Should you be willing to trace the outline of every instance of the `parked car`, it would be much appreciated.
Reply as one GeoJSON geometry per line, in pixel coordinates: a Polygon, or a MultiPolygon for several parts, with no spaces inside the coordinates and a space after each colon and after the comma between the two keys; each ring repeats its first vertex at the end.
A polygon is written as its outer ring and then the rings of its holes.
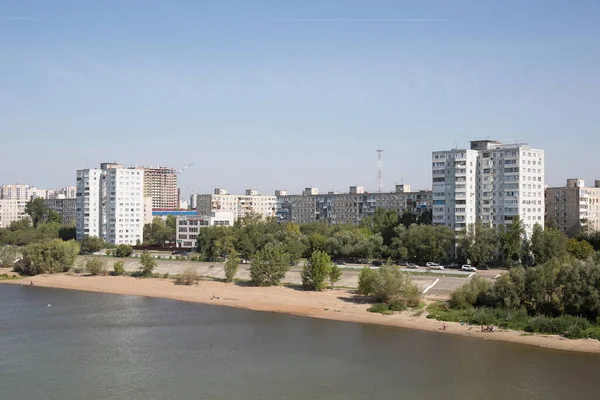
{"type": "Polygon", "coordinates": [[[176,250],[171,253],[173,255],[182,255],[187,256],[188,254],[187,252],[180,250],[176,250]]]}
{"type": "Polygon", "coordinates": [[[464,271],[476,272],[477,270],[477,268],[467,264],[463,265],[462,264],[461,270],[464,271]]]}
{"type": "Polygon", "coordinates": [[[380,261],[375,260],[371,262],[371,265],[374,266],[380,266],[384,264],[380,261]]]}
{"type": "Polygon", "coordinates": [[[432,262],[428,262],[427,264],[426,262],[426,267],[430,269],[437,270],[444,270],[444,268],[442,265],[432,262]]]}
{"type": "Polygon", "coordinates": [[[405,263],[405,267],[407,268],[414,269],[418,269],[418,265],[413,263],[407,263],[409,262],[405,263]]]}
{"type": "Polygon", "coordinates": [[[460,264],[453,262],[443,265],[447,268],[452,269],[458,269],[460,268],[460,264]]]}
{"type": "Polygon", "coordinates": [[[250,262],[249,260],[243,259],[241,260],[241,264],[249,264],[250,262]]]}
{"type": "Polygon", "coordinates": [[[333,260],[333,262],[337,265],[345,265],[346,263],[342,260],[333,260]]]}

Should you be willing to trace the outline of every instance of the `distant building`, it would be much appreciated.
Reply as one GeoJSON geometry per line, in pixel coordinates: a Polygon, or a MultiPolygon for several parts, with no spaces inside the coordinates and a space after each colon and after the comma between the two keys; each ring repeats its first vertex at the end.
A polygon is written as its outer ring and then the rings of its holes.
{"type": "Polygon", "coordinates": [[[126,244],[133,245],[143,241],[144,209],[144,170],[136,168],[123,168],[120,164],[110,163],[102,163],[100,169],[86,169],[77,171],[77,202],[76,233],[79,240],[87,235],[100,237],[112,244],[126,244]]]}
{"type": "Polygon", "coordinates": [[[190,216],[181,216],[177,217],[176,230],[176,239],[177,247],[186,248],[195,248],[197,245],[197,237],[201,228],[211,226],[232,226],[234,222],[234,214],[231,212],[214,212],[207,216],[196,215],[190,216]]]}
{"type": "Polygon", "coordinates": [[[29,217],[25,212],[25,206],[27,201],[23,200],[9,199],[0,199],[0,228],[4,228],[8,227],[11,223],[29,217]]]}
{"type": "Polygon", "coordinates": [[[197,215],[196,211],[192,210],[180,210],[160,209],[152,209],[152,219],[156,218],[160,218],[164,220],[169,216],[177,217],[188,216],[193,216],[197,215]]]}
{"type": "Polygon", "coordinates": [[[547,224],[554,224],[569,236],[573,236],[577,234],[585,223],[593,231],[600,231],[600,180],[595,181],[594,187],[585,187],[585,180],[577,179],[567,179],[567,186],[559,187],[550,187],[546,188],[545,204],[546,220],[547,224]]]}
{"type": "Polygon", "coordinates": [[[61,216],[61,220],[63,224],[75,224],[76,220],[77,200],[74,198],[70,199],[65,198],[61,199],[46,199],[45,202],[46,206],[51,210],[57,212],[61,216]]]}
{"type": "Polygon", "coordinates": [[[228,194],[226,189],[219,188],[215,190],[213,194],[198,195],[196,211],[198,215],[210,215],[214,212],[229,212],[233,213],[234,219],[242,218],[251,213],[259,214],[264,218],[276,217],[277,200],[276,196],[264,196],[259,194],[257,190],[253,189],[247,189],[245,195],[238,195],[228,194]]]}
{"type": "Polygon", "coordinates": [[[46,199],[48,195],[48,190],[36,188],[36,187],[23,184],[5,184],[0,187],[0,199],[11,200],[29,201],[35,198],[41,198],[46,199]]]}
{"type": "Polygon", "coordinates": [[[48,199],[76,199],[77,187],[75,186],[67,186],[58,190],[52,191],[48,191],[48,199]]]}
{"type": "Polygon", "coordinates": [[[152,198],[150,197],[144,197],[144,225],[147,224],[152,223],[153,218],[152,211],[153,213],[152,204],[152,198]]]}
{"type": "Polygon", "coordinates": [[[342,193],[330,192],[326,194],[319,194],[318,188],[305,188],[302,195],[289,195],[284,191],[278,191],[277,202],[277,220],[281,222],[295,222],[301,224],[320,221],[330,224],[358,224],[365,218],[374,214],[377,207],[402,213],[405,209],[418,214],[431,209],[431,201],[432,195],[431,191],[410,192],[410,187],[406,185],[396,185],[396,192],[386,193],[367,193],[362,186],[351,186],[348,193],[342,193]]]}
{"type": "Polygon", "coordinates": [[[516,216],[520,216],[528,237],[536,223],[544,226],[544,151],[530,148],[526,143],[506,144],[490,140],[471,141],[471,149],[456,149],[441,151],[433,151],[432,156],[433,224],[445,225],[456,231],[464,230],[467,226],[480,220],[489,225],[496,226],[510,224],[516,216]]]}
{"type": "Polygon", "coordinates": [[[141,167],[144,171],[144,196],[152,198],[152,207],[156,209],[179,209],[179,203],[178,180],[178,174],[176,169],[168,167],[141,167]]]}

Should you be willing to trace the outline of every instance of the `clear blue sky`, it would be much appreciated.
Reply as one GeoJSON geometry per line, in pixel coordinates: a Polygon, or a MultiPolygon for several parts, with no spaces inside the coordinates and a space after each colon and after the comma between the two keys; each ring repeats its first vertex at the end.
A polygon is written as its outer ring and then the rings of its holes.
{"type": "Polygon", "coordinates": [[[431,188],[431,151],[466,146],[471,139],[520,139],[546,151],[546,184],[557,185],[569,177],[600,178],[600,2],[595,0],[412,1],[404,0],[212,0],[159,0],[51,1],[3,0],[0,5],[0,183],[24,183],[51,188],[75,183],[75,170],[114,160],[126,164],[194,166],[180,176],[181,186],[207,193],[217,186],[236,192],[250,186],[266,193],[280,187],[297,194],[305,186],[344,191],[355,183],[376,190],[376,148],[384,149],[384,188],[403,180],[416,188],[431,188]]]}

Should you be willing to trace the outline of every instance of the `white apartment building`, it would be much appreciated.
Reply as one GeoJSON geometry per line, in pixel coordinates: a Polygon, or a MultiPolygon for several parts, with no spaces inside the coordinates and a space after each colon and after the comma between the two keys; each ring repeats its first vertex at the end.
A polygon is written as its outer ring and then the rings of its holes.
{"type": "Polygon", "coordinates": [[[133,245],[143,241],[143,229],[145,213],[144,190],[144,169],[130,168],[124,168],[119,164],[110,164],[106,163],[101,165],[100,169],[77,170],[77,210],[76,233],[79,240],[87,235],[100,237],[111,244],[126,244],[133,245]]]}
{"type": "Polygon", "coordinates": [[[75,186],[67,186],[55,191],[48,191],[48,198],[51,199],[76,199],[77,187],[75,186]]]}
{"type": "Polygon", "coordinates": [[[0,187],[0,199],[28,201],[38,197],[46,199],[48,195],[48,190],[36,188],[36,187],[23,184],[5,184],[0,187]]]}
{"type": "Polygon", "coordinates": [[[25,212],[25,206],[27,202],[23,200],[9,199],[0,199],[0,228],[7,228],[11,223],[29,217],[25,212]]]}
{"type": "Polygon", "coordinates": [[[232,226],[234,222],[234,214],[231,212],[214,212],[207,216],[179,216],[176,220],[176,239],[177,247],[190,248],[195,248],[197,245],[197,238],[200,228],[210,226],[232,226]]]}
{"type": "Polygon", "coordinates": [[[506,144],[489,140],[471,141],[471,149],[457,149],[432,152],[433,223],[446,225],[459,232],[478,219],[494,226],[510,224],[514,217],[519,215],[525,227],[526,235],[530,236],[536,222],[544,227],[544,151],[533,149],[524,143],[506,144]]]}
{"type": "Polygon", "coordinates": [[[215,189],[214,194],[198,195],[196,203],[197,215],[210,215],[214,212],[232,212],[235,219],[242,218],[251,213],[255,213],[260,215],[264,218],[276,217],[277,207],[277,196],[264,196],[259,194],[257,190],[251,189],[246,190],[246,195],[238,195],[228,194],[227,189],[215,189]]]}

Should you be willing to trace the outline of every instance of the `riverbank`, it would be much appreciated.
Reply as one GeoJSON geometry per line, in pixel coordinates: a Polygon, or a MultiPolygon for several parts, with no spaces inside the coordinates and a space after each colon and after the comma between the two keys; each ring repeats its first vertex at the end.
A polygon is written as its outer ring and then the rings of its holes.
{"type": "Polygon", "coordinates": [[[6,284],[29,285],[32,281],[35,287],[46,287],[126,295],[156,297],[182,301],[233,307],[257,311],[263,311],[341,321],[373,324],[428,331],[522,344],[552,349],[600,354],[600,341],[589,339],[570,340],[558,336],[530,334],[514,331],[499,331],[492,333],[479,332],[480,327],[449,322],[444,323],[426,318],[426,312],[407,311],[390,315],[383,315],[368,312],[369,304],[363,302],[349,290],[329,290],[322,292],[305,292],[298,288],[284,287],[254,287],[231,283],[230,284],[212,281],[202,281],[196,286],[176,286],[171,279],[141,279],[129,277],[91,276],[56,274],[54,275],[43,275],[17,280],[0,281],[6,284]]]}

